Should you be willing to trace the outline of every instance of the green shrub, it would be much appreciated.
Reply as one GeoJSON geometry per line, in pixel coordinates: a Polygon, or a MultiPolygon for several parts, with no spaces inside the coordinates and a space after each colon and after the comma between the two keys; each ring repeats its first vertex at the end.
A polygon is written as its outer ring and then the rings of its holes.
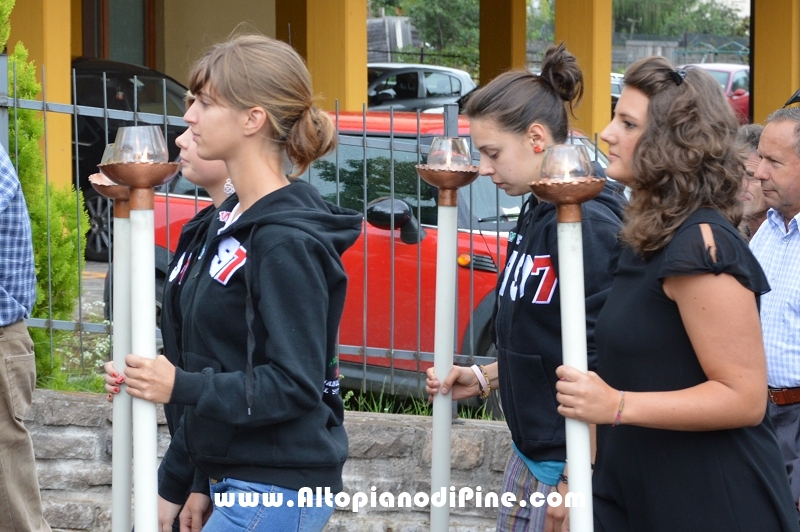
{"type": "MultiPolygon", "coordinates": [[[[49,318],[52,306],[52,319],[71,320],[78,294],[79,277],[84,264],[78,250],[83,247],[86,235],[78,234],[78,205],[84,205],[79,193],[72,187],[45,186],[44,156],[39,143],[44,131],[42,114],[31,110],[16,109],[16,115],[10,108],[9,133],[9,154],[18,167],[19,177],[30,215],[37,282],[36,302],[31,315],[38,318],[49,318]]],[[[35,99],[41,88],[36,80],[34,63],[28,61],[28,50],[18,42],[9,58],[9,94],[24,99],[35,99]],[[15,91],[13,74],[15,64],[17,82],[15,91]]],[[[43,383],[61,380],[57,374],[62,371],[60,362],[55,356],[51,360],[51,335],[46,329],[30,328],[35,345],[38,383],[43,383]]],[[[0,47],[4,47],[8,36],[8,19],[15,0],[0,0],[0,47]]],[[[65,341],[73,333],[62,331],[53,331],[52,342],[56,345],[65,341]]],[[[88,217],[81,206],[81,225],[88,227],[88,217]]]]}
{"type": "MultiPolygon", "coordinates": [[[[349,411],[377,413],[399,414],[423,416],[432,416],[433,409],[431,403],[425,398],[413,397],[399,398],[384,392],[383,388],[380,392],[373,392],[348,389],[342,397],[345,409],[349,411]]],[[[486,407],[486,402],[477,406],[459,405],[458,416],[462,419],[469,419],[492,420],[492,416],[486,407]]]]}

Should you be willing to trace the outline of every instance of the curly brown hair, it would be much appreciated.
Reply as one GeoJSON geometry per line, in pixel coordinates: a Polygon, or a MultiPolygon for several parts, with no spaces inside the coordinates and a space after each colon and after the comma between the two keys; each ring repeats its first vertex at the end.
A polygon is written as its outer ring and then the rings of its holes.
{"type": "Polygon", "coordinates": [[[737,120],[718,83],[710,74],[699,68],[688,67],[682,80],[670,62],[662,57],[650,57],[635,62],[625,73],[625,87],[637,89],[649,98],[646,129],[639,140],[634,153],[632,194],[622,234],[623,239],[645,258],[668,244],[681,224],[697,209],[707,207],[716,209],[736,227],[741,220],[741,207],[738,197],[744,170],[744,161],[736,146],[737,120]]]}

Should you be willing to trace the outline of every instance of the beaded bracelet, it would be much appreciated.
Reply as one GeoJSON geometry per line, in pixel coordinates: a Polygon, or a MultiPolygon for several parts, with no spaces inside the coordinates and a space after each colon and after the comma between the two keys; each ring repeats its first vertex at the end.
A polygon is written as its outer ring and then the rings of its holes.
{"type": "Polygon", "coordinates": [[[486,382],[486,391],[485,395],[482,396],[483,399],[488,398],[491,392],[491,388],[490,379],[487,371],[483,365],[479,366],[483,374],[484,378],[486,382]]]}
{"type": "Polygon", "coordinates": [[[621,417],[625,402],[625,391],[620,390],[620,402],[618,407],[618,411],[615,419],[611,426],[615,426],[614,427],[619,425],[621,421],[621,417]]]}

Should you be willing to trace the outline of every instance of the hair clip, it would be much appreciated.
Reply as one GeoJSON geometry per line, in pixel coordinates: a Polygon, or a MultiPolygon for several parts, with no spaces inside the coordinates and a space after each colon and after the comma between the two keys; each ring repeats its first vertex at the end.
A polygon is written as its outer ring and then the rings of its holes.
{"type": "Polygon", "coordinates": [[[677,86],[681,85],[687,74],[685,70],[673,70],[668,73],[677,86]]]}

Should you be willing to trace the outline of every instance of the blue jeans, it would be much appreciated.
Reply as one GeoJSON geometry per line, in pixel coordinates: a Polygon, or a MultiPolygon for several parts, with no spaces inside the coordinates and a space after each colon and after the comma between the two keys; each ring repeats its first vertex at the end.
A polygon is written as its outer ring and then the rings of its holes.
{"type": "Polygon", "coordinates": [[[235,531],[320,532],[326,524],[334,511],[334,507],[325,505],[323,500],[320,507],[316,507],[317,497],[309,497],[313,503],[298,507],[298,492],[277,486],[226,478],[210,484],[210,494],[213,506],[213,513],[203,529],[204,532],[224,532],[235,531]]]}

